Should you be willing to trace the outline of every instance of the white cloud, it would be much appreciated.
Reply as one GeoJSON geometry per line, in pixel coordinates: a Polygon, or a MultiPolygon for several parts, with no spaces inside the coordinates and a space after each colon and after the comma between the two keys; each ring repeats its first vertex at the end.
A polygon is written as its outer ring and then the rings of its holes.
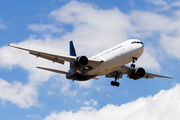
{"type": "Polygon", "coordinates": [[[39,119],[40,120],[44,119],[39,115],[26,115],[26,117],[36,120],[39,119]]]}
{"type": "Polygon", "coordinates": [[[81,107],[81,110],[84,111],[89,111],[95,109],[91,106],[87,106],[89,107],[81,107]]]}
{"type": "Polygon", "coordinates": [[[58,28],[58,27],[53,25],[40,23],[41,24],[34,24],[28,25],[28,29],[30,29],[36,32],[43,32],[50,31],[52,33],[57,33],[55,32],[60,33],[62,32],[62,29],[58,28]]]}
{"type": "Polygon", "coordinates": [[[65,75],[61,75],[57,74],[58,75],[54,75],[53,78],[54,79],[57,81],[54,81],[50,87],[52,88],[50,89],[56,89],[57,92],[47,91],[47,93],[48,95],[55,94],[57,93],[65,96],[69,96],[73,97],[77,95],[78,94],[78,90],[76,89],[72,89],[71,87],[72,85],[70,84],[74,84],[72,80],[69,80],[65,78],[65,75]]]}
{"type": "Polygon", "coordinates": [[[85,106],[86,105],[90,105],[90,102],[88,101],[84,101],[85,106]]]}
{"type": "Polygon", "coordinates": [[[0,20],[0,29],[4,30],[5,29],[8,27],[2,23],[4,22],[1,21],[3,21],[1,17],[0,20]]]}
{"type": "Polygon", "coordinates": [[[129,17],[130,17],[132,24],[133,22],[132,29],[133,27],[132,33],[132,37],[136,37],[144,39],[148,39],[146,38],[151,37],[155,34],[158,34],[159,32],[163,32],[169,29],[166,28],[170,25],[169,24],[167,24],[171,22],[171,18],[169,18],[169,17],[162,14],[158,14],[153,12],[143,11],[132,11],[132,12],[129,17]]]}
{"type": "Polygon", "coordinates": [[[132,8],[133,6],[134,8],[135,4],[134,0],[130,0],[129,3],[132,8]]]}
{"type": "Polygon", "coordinates": [[[89,93],[89,91],[85,92],[84,93],[83,91],[82,96],[87,96],[89,93]]]}
{"type": "Polygon", "coordinates": [[[63,85],[60,90],[62,94],[72,96],[76,96],[77,94],[77,90],[72,90],[74,91],[70,90],[71,86],[70,82],[72,82],[72,81],[65,79],[61,78],[60,80],[63,85]]]}
{"type": "Polygon", "coordinates": [[[169,4],[168,1],[162,0],[146,0],[146,1],[158,6],[160,8],[157,8],[157,10],[164,11],[170,10],[171,8],[176,7],[180,7],[180,2],[178,1],[173,1],[172,3],[172,0],[169,4]]]}
{"type": "Polygon", "coordinates": [[[167,6],[167,2],[163,0],[147,0],[145,1],[150,2],[156,5],[158,5],[167,6]]]}
{"type": "MultiPolygon", "coordinates": [[[[169,17],[164,15],[151,12],[135,11],[130,15],[130,16],[134,24],[134,28],[132,32],[132,36],[136,37],[135,36],[146,39],[150,36],[152,40],[157,43],[156,45],[160,43],[160,47],[163,47],[166,52],[171,56],[177,57],[178,58],[180,57],[178,53],[179,50],[180,52],[180,46],[179,48],[180,43],[179,42],[180,34],[180,29],[178,26],[179,23],[180,25],[180,11],[176,11],[171,14],[174,15],[169,17]]],[[[158,53],[156,50],[156,54],[158,53]]],[[[163,52],[162,50],[161,53],[163,52]]],[[[160,54],[160,51],[159,52],[160,54]]]]}
{"type": "Polygon", "coordinates": [[[0,99],[5,103],[6,101],[10,101],[14,104],[16,104],[21,108],[28,108],[32,106],[39,106],[38,103],[37,99],[38,95],[38,93],[35,86],[29,85],[31,84],[22,85],[22,83],[16,81],[12,83],[8,83],[7,81],[0,79],[0,99]]]}
{"type": "Polygon", "coordinates": [[[136,63],[137,66],[146,68],[154,70],[158,72],[159,72],[161,67],[160,68],[160,64],[156,61],[158,61],[156,57],[157,53],[156,52],[152,46],[148,45],[149,46],[145,46],[145,49],[143,54],[142,57],[141,56],[137,62],[136,61],[137,65],[136,63]]]}
{"type": "Polygon", "coordinates": [[[85,101],[84,102],[85,105],[90,106],[88,105],[96,106],[98,103],[96,100],[92,99],[88,101],[87,100],[85,101]]]}
{"type": "Polygon", "coordinates": [[[49,95],[51,95],[55,93],[53,92],[48,90],[47,93],[49,95]]]}
{"type": "Polygon", "coordinates": [[[92,55],[96,54],[101,51],[108,48],[113,46],[127,39],[127,33],[126,31],[130,25],[128,17],[122,13],[116,8],[111,9],[107,10],[97,9],[97,7],[90,4],[82,3],[74,1],[71,1],[71,2],[65,5],[59,9],[54,11],[52,11],[50,15],[58,21],[64,23],[73,25],[73,32],[67,34],[62,37],[64,39],[68,40],[73,39],[78,47],[78,51],[80,51],[82,55],[82,50],[83,51],[85,51],[83,54],[87,54],[92,55]]]}
{"type": "Polygon", "coordinates": [[[174,1],[176,2],[171,3],[171,6],[176,7],[180,7],[180,2],[178,1],[174,1]]]}
{"type": "Polygon", "coordinates": [[[180,47],[180,35],[176,36],[169,36],[165,34],[164,34],[162,35],[161,36],[161,40],[160,41],[165,49],[166,49],[167,53],[171,56],[175,57],[180,58],[180,54],[179,53],[180,49],[179,45],[180,47]]]}
{"type": "Polygon", "coordinates": [[[45,118],[45,120],[60,120],[58,119],[65,120],[72,120],[76,119],[81,120],[85,120],[83,119],[89,120],[93,119],[94,120],[98,120],[100,119],[107,120],[111,119],[116,120],[122,119],[120,120],[137,120],[141,119],[146,120],[170,120],[168,119],[178,120],[180,116],[179,111],[180,113],[180,92],[179,94],[180,89],[180,85],[178,83],[176,86],[171,89],[167,90],[161,90],[160,92],[153,96],[149,96],[145,98],[143,97],[140,98],[135,101],[130,102],[119,106],[111,104],[109,104],[102,108],[98,110],[90,108],[84,109],[82,109],[76,112],[69,111],[55,112],[51,113],[50,115],[45,118]]]}
{"type": "Polygon", "coordinates": [[[7,28],[4,24],[0,23],[0,29],[6,29],[7,28]]]}
{"type": "Polygon", "coordinates": [[[76,82],[74,83],[79,85],[79,87],[89,88],[93,85],[94,81],[93,79],[91,80],[81,82],[79,81],[74,81],[76,82]]]}

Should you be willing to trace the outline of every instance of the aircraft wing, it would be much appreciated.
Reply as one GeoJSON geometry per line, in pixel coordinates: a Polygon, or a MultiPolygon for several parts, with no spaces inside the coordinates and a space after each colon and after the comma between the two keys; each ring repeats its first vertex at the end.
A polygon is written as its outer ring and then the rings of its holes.
{"type": "Polygon", "coordinates": [[[173,77],[161,75],[150,73],[146,72],[145,76],[143,77],[147,79],[150,78],[158,77],[163,78],[173,78],[173,77]]]}
{"type": "MultiPolygon", "coordinates": [[[[124,65],[120,67],[119,68],[117,71],[114,72],[118,72],[118,80],[120,77],[121,79],[123,74],[128,74],[128,77],[133,71],[133,69],[127,66],[124,65]]],[[[145,76],[142,78],[147,78],[145,79],[157,77],[164,78],[173,78],[169,76],[160,75],[146,72],[145,76]]],[[[106,77],[114,78],[114,73],[113,72],[108,74],[107,73],[106,77]]]]}
{"type": "Polygon", "coordinates": [[[70,73],[68,72],[62,71],[54,69],[41,67],[36,67],[39,69],[41,69],[53,72],[63,74],[67,75],[68,74],[70,73]]]}
{"type": "MultiPolygon", "coordinates": [[[[43,52],[29,49],[13,45],[9,44],[8,45],[8,46],[23,50],[30,52],[28,53],[37,57],[39,57],[55,62],[62,64],[64,64],[64,61],[71,62],[72,62],[77,59],[76,58],[75,56],[59,55],[51,53],[43,52]]],[[[92,67],[92,68],[97,66],[101,64],[103,61],[101,60],[92,59],[90,58],[88,62],[87,66],[92,67]]]]}

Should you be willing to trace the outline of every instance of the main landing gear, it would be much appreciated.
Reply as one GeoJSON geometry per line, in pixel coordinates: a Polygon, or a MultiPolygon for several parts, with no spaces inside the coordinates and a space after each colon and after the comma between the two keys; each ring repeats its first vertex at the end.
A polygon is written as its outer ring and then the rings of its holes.
{"type": "Polygon", "coordinates": [[[114,86],[115,86],[119,87],[120,83],[118,82],[117,81],[117,80],[119,77],[121,73],[117,72],[114,72],[114,75],[115,81],[111,81],[111,85],[114,86]]]}
{"type": "Polygon", "coordinates": [[[111,85],[114,86],[115,86],[119,87],[120,83],[115,80],[116,81],[111,81],[111,85]]]}
{"type": "Polygon", "coordinates": [[[135,69],[135,62],[137,61],[137,57],[132,57],[132,61],[131,68],[134,69],[135,69]]]}
{"type": "MultiPolygon", "coordinates": [[[[111,81],[111,85],[114,86],[115,86],[119,87],[120,83],[118,81],[117,83],[117,79],[118,79],[123,76],[122,75],[120,72],[113,72],[112,75],[114,76],[115,80],[115,81],[111,81]]],[[[132,57],[132,61],[131,68],[134,69],[135,69],[135,62],[136,62],[138,58],[136,57],[132,57]]]]}

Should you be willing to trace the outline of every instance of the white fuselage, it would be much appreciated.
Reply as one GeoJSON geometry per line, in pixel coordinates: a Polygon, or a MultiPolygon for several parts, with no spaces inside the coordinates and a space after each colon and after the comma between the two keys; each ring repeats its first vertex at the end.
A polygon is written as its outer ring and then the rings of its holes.
{"type": "Polygon", "coordinates": [[[100,53],[90,58],[97,59],[99,59],[105,61],[102,64],[94,68],[87,72],[87,74],[92,75],[105,75],[112,72],[117,70],[121,66],[131,62],[133,57],[139,58],[142,54],[144,50],[144,46],[142,42],[140,40],[136,39],[131,39],[129,40],[124,42],[118,45],[100,53]]]}

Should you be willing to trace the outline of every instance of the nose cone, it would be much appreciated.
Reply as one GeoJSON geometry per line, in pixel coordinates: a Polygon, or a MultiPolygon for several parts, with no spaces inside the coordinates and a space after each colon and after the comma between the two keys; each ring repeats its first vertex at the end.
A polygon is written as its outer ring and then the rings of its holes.
{"type": "Polygon", "coordinates": [[[141,43],[134,44],[132,45],[132,49],[135,53],[136,56],[139,57],[143,54],[144,49],[144,45],[141,41],[141,43]]]}
{"type": "Polygon", "coordinates": [[[143,43],[139,43],[137,44],[133,44],[132,47],[133,50],[143,49],[144,47],[143,43]]]}
{"type": "Polygon", "coordinates": [[[144,45],[141,45],[141,47],[140,45],[138,50],[139,52],[141,56],[144,50],[144,45]]]}

